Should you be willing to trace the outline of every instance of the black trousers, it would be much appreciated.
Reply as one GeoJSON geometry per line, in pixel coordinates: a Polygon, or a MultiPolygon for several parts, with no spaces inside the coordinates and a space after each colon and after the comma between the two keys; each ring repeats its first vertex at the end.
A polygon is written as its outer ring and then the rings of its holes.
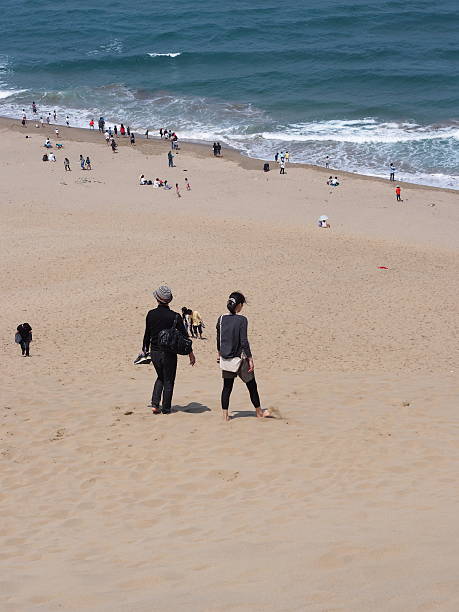
{"type": "Polygon", "coordinates": [[[22,354],[23,355],[29,356],[29,352],[30,342],[28,341],[21,341],[20,346],[21,344],[22,354]]]}
{"type": "MultiPolygon", "coordinates": [[[[223,410],[228,410],[230,397],[233,387],[235,378],[223,378],[223,387],[221,397],[221,404],[223,410]]],[[[258,392],[257,385],[255,378],[246,383],[247,388],[249,392],[252,405],[256,408],[260,408],[260,400],[258,392]]]]}
{"type": "Polygon", "coordinates": [[[172,353],[166,353],[161,351],[151,350],[152,362],[155,368],[157,376],[153,389],[151,402],[153,407],[159,408],[162,399],[162,412],[167,413],[171,412],[171,405],[175,381],[177,365],[177,355],[172,353]]]}

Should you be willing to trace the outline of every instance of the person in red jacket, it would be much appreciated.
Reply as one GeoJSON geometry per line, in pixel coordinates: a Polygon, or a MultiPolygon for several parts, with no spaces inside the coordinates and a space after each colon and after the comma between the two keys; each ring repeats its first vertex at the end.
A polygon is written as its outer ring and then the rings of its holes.
{"type": "Polygon", "coordinates": [[[401,198],[401,189],[399,185],[397,185],[395,190],[396,196],[396,200],[398,201],[402,201],[401,198]]]}

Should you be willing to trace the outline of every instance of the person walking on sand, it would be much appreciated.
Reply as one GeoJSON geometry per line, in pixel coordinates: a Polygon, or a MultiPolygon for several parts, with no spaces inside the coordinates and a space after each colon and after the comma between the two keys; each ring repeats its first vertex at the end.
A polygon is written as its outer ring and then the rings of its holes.
{"type": "Polygon", "coordinates": [[[181,198],[181,194],[180,192],[179,185],[177,182],[175,185],[177,197],[180,198],[181,198]]]}
{"type": "Polygon", "coordinates": [[[55,123],[57,119],[57,114],[55,109],[53,112],[53,119],[55,123]]]}
{"type": "Polygon", "coordinates": [[[131,145],[135,145],[135,135],[133,131],[130,135],[130,143],[131,145]]]}
{"type": "Polygon", "coordinates": [[[21,347],[23,357],[24,356],[29,356],[29,348],[32,341],[32,329],[29,323],[24,323],[17,326],[17,331],[16,335],[15,340],[21,347]]]}
{"type": "Polygon", "coordinates": [[[174,156],[172,152],[170,150],[168,153],[168,166],[170,167],[174,167],[174,163],[173,160],[174,156]]]}
{"type": "Polygon", "coordinates": [[[94,125],[95,127],[94,121],[92,118],[89,123],[89,126],[91,130],[94,130],[94,125]]]}
{"type": "Polygon", "coordinates": [[[289,151],[286,151],[285,156],[285,162],[288,163],[290,158],[290,156],[289,151]]]}
{"type": "MultiPolygon", "coordinates": [[[[177,353],[162,350],[159,342],[160,331],[171,329],[175,327],[184,338],[188,339],[188,335],[184,326],[181,315],[171,310],[169,305],[173,298],[172,292],[168,286],[162,285],[152,293],[158,303],[155,309],[148,311],[142,349],[144,354],[150,352],[151,359],[157,375],[152,394],[151,405],[153,414],[170,414],[177,367],[177,353]],[[162,397],[162,409],[160,407],[162,397]]],[[[194,366],[196,361],[192,349],[189,355],[190,366],[194,366]]]]}
{"type": "Polygon", "coordinates": [[[188,180],[189,179],[185,177],[185,183],[186,189],[187,191],[191,191],[191,186],[188,180]]]}
{"type": "Polygon", "coordinates": [[[193,310],[191,315],[191,319],[193,332],[192,332],[194,337],[198,338],[198,334],[200,339],[202,339],[202,334],[203,322],[202,318],[200,314],[197,310],[193,310]]]}
{"type": "Polygon", "coordinates": [[[324,164],[326,169],[328,169],[330,165],[330,159],[328,155],[325,156],[324,164]]]}
{"type": "Polygon", "coordinates": [[[396,196],[396,201],[404,201],[402,200],[401,199],[401,187],[398,185],[397,185],[395,190],[396,196]]]}
{"type": "Polygon", "coordinates": [[[70,164],[70,162],[68,158],[66,156],[64,159],[64,170],[67,171],[71,171],[70,164]]]}
{"type": "Polygon", "coordinates": [[[274,158],[274,160],[277,164],[279,157],[279,152],[276,152],[274,158]]]}
{"type": "Polygon", "coordinates": [[[247,318],[239,314],[246,302],[245,296],[240,292],[234,292],[229,295],[227,305],[228,313],[220,316],[216,323],[217,339],[217,360],[220,364],[223,380],[223,387],[221,395],[221,404],[224,420],[229,422],[229,402],[235,378],[239,377],[246,385],[250,395],[251,402],[255,409],[257,417],[267,417],[271,416],[268,410],[262,409],[254,373],[254,364],[247,333],[248,325],[247,318]]]}
{"type": "Polygon", "coordinates": [[[390,181],[395,181],[395,175],[396,169],[393,163],[391,162],[389,167],[390,175],[390,181]]]}
{"type": "Polygon", "coordinates": [[[147,129],[145,133],[146,140],[147,139],[149,139],[149,130],[147,129]]]}
{"type": "Polygon", "coordinates": [[[282,160],[280,163],[280,174],[285,174],[285,162],[282,160]]]}
{"type": "Polygon", "coordinates": [[[86,156],[85,165],[86,170],[92,170],[90,158],[86,156]]]}
{"type": "Polygon", "coordinates": [[[82,154],[81,153],[79,157],[80,161],[80,165],[82,170],[85,170],[85,160],[82,154]]]}

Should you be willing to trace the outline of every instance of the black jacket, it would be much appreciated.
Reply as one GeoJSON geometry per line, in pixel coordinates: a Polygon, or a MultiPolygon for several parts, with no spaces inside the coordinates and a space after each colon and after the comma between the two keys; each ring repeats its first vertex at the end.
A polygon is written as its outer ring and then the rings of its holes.
{"type": "Polygon", "coordinates": [[[162,304],[158,304],[158,307],[148,312],[146,319],[146,326],[143,341],[143,351],[146,352],[150,350],[160,350],[158,346],[158,336],[160,331],[171,328],[173,327],[175,318],[177,317],[177,321],[176,326],[180,333],[182,333],[184,337],[188,337],[181,315],[171,310],[168,305],[162,304]]]}

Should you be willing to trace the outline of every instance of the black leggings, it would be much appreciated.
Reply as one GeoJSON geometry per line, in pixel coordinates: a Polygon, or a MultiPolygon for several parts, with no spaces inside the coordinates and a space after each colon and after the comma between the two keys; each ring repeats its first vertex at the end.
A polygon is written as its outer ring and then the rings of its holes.
{"type": "MultiPolygon", "coordinates": [[[[221,404],[223,410],[228,410],[230,397],[233,387],[235,378],[223,378],[223,387],[221,397],[221,404]]],[[[255,378],[254,378],[246,384],[248,390],[250,395],[251,402],[255,408],[260,408],[260,400],[257,388],[257,384],[255,378]]]]}

